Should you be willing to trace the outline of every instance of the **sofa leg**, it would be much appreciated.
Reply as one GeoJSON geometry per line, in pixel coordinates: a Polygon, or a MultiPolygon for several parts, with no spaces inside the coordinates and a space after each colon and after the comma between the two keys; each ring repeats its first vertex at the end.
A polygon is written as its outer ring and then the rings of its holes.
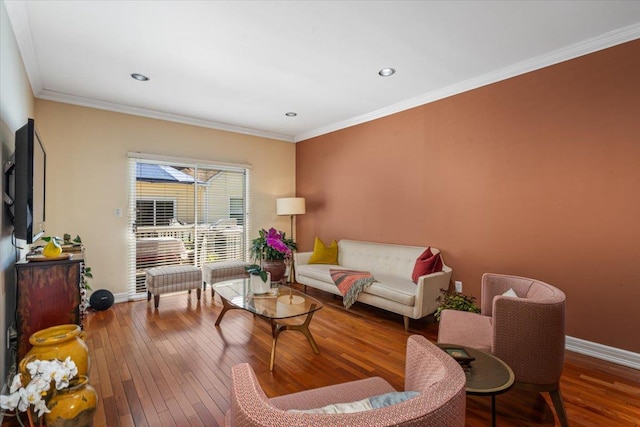
{"type": "Polygon", "coordinates": [[[202,291],[199,287],[197,290],[197,299],[200,300],[201,300],[201,297],[202,291]]]}
{"type": "Polygon", "coordinates": [[[154,305],[156,309],[158,308],[159,304],[160,295],[154,295],[154,305]]]}
{"type": "Polygon", "coordinates": [[[408,332],[409,326],[409,318],[408,316],[404,316],[403,315],[404,325],[405,332],[408,332]]]}
{"type": "Polygon", "coordinates": [[[150,301],[151,300],[151,296],[152,296],[151,292],[148,291],[147,294],[147,301],[150,301]]]}

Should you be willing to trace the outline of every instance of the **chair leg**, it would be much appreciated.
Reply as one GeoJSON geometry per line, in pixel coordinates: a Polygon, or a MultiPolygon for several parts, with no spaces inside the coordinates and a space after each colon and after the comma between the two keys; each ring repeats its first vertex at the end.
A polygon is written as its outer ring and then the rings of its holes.
{"type": "Polygon", "coordinates": [[[560,390],[559,385],[556,389],[549,392],[557,415],[559,420],[562,427],[568,427],[568,422],[560,390]]]}
{"type": "Polygon", "coordinates": [[[200,300],[201,298],[202,291],[199,287],[197,290],[197,299],[200,300]]]}
{"type": "Polygon", "coordinates": [[[150,301],[151,299],[152,294],[151,293],[149,290],[147,293],[147,301],[150,301]]]}
{"type": "Polygon", "coordinates": [[[156,309],[158,308],[159,304],[160,295],[154,295],[154,304],[156,309]]]}
{"type": "Polygon", "coordinates": [[[403,315],[404,325],[405,332],[408,332],[409,326],[409,318],[408,316],[404,316],[403,315]]]}

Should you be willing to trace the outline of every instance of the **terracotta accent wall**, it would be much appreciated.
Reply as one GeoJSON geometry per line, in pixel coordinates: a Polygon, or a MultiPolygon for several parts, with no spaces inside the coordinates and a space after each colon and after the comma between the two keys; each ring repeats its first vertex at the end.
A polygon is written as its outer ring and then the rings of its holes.
{"type": "Polygon", "coordinates": [[[462,280],[465,292],[480,296],[480,278],[485,271],[533,277],[554,284],[567,294],[567,335],[640,353],[638,302],[640,298],[640,78],[640,41],[634,41],[367,123],[298,143],[296,149],[297,195],[307,198],[307,214],[296,217],[300,250],[312,250],[314,235],[327,241],[344,238],[415,245],[431,245],[442,250],[445,262],[453,268],[453,280],[462,280]]]}

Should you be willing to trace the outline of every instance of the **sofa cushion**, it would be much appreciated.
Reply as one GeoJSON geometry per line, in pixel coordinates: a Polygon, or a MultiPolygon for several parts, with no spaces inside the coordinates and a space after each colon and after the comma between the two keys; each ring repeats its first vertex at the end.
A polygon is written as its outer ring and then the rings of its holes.
{"type": "Polygon", "coordinates": [[[517,298],[518,296],[514,290],[512,289],[514,288],[510,288],[501,295],[503,296],[511,297],[515,297],[517,298]]]}
{"type": "Polygon", "coordinates": [[[304,264],[296,266],[296,270],[298,275],[302,275],[306,277],[333,284],[333,280],[331,279],[330,270],[333,269],[349,269],[348,267],[325,264],[304,264]]]}
{"type": "Polygon", "coordinates": [[[415,305],[415,298],[416,286],[410,279],[403,279],[396,276],[377,274],[376,276],[376,281],[362,291],[365,293],[375,295],[404,305],[411,306],[415,305]]]}
{"type": "Polygon", "coordinates": [[[433,254],[429,246],[423,253],[419,255],[415,263],[412,275],[412,279],[414,283],[418,282],[419,277],[426,275],[431,274],[435,272],[442,271],[443,265],[440,253],[433,254]]]}
{"type": "Polygon", "coordinates": [[[488,316],[484,316],[480,314],[446,309],[442,311],[438,332],[438,343],[455,344],[462,342],[465,343],[465,347],[471,347],[486,352],[491,352],[491,348],[493,335],[492,318],[488,316]]]}
{"type": "MultiPolygon", "coordinates": [[[[379,273],[375,275],[376,281],[362,291],[362,293],[372,294],[404,305],[411,306],[415,304],[416,285],[410,280],[391,275],[379,273]]],[[[336,266],[320,264],[304,264],[296,267],[298,275],[328,283],[333,284],[330,273],[330,269],[349,269],[349,266],[336,266]]]]}
{"type": "Polygon", "coordinates": [[[338,245],[336,241],[332,241],[330,245],[326,246],[317,236],[315,239],[313,252],[308,262],[310,264],[329,264],[334,265],[338,264],[338,245]]]}
{"type": "Polygon", "coordinates": [[[323,407],[304,410],[289,410],[289,412],[316,413],[332,414],[351,413],[381,408],[400,403],[420,395],[420,392],[409,391],[405,392],[393,392],[378,396],[367,398],[353,402],[340,403],[330,404],[323,407]]]}

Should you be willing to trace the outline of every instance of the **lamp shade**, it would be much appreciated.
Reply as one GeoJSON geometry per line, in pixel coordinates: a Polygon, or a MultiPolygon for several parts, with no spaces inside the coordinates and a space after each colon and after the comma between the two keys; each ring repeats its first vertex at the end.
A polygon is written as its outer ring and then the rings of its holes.
{"type": "Polygon", "coordinates": [[[295,197],[293,198],[277,198],[277,215],[297,215],[306,213],[305,202],[304,198],[295,197]]]}

